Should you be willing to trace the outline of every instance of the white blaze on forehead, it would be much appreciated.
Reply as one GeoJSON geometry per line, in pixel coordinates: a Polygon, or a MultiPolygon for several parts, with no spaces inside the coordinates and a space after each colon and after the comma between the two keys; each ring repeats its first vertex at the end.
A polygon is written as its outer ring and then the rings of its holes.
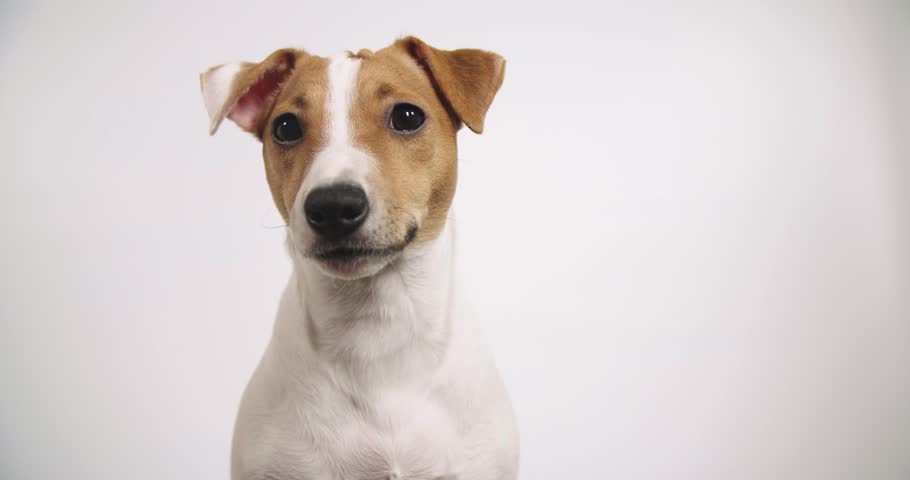
{"type": "Polygon", "coordinates": [[[361,60],[357,58],[352,58],[347,52],[331,57],[327,68],[328,86],[324,109],[327,142],[324,148],[316,154],[298,193],[299,201],[313,188],[342,182],[358,184],[369,194],[371,190],[368,180],[371,163],[370,156],[365,152],[355,147],[353,143],[353,128],[351,118],[351,111],[356,95],[357,77],[361,60]]]}
{"type": "Polygon", "coordinates": [[[352,141],[351,134],[350,108],[353,102],[357,74],[360,66],[360,58],[351,58],[346,52],[332,57],[328,69],[329,92],[328,92],[326,109],[329,140],[328,144],[330,148],[339,144],[349,145],[352,141]]]}

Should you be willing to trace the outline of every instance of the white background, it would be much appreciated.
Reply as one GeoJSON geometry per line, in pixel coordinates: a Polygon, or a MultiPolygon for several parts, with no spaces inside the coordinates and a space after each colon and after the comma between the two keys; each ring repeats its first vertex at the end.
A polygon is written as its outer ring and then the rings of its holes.
{"type": "Polygon", "coordinates": [[[489,335],[520,419],[523,479],[910,479],[910,5],[899,3],[664,4],[634,7],[571,3],[411,2],[174,3],[157,5],[3,3],[0,7],[0,174],[3,232],[0,253],[0,477],[7,479],[226,479],[232,422],[240,393],[267,341],[278,298],[289,271],[280,224],[265,183],[259,143],[231,124],[210,139],[196,75],[214,63],[261,59],[278,47],[297,46],[318,54],[387,46],[396,36],[414,33],[438,48],[481,47],[508,58],[507,76],[481,137],[462,131],[457,209],[464,280],[489,335]]]}

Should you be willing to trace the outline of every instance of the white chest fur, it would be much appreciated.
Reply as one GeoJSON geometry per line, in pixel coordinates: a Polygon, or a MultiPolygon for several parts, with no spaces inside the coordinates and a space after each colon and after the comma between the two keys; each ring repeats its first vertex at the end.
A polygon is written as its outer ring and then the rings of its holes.
{"type": "Polygon", "coordinates": [[[449,227],[437,240],[407,253],[398,262],[372,278],[350,282],[329,279],[295,257],[295,271],[281,301],[273,338],[245,393],[237,420],[232,459],[233,479],[304,479],[359,480],[412,479],[511,480],[517,476],[517,434],[509,401],[485,347],[471,321],[459,310],[452,280],[452,235],[449,227]]]}

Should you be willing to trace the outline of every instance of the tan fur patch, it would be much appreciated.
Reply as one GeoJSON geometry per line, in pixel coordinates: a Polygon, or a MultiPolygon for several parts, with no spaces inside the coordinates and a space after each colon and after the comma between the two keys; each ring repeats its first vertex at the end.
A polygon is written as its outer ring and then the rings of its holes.
{"type": "Polygon", "coordinates": [[[355,144],[368,152],[376,159],[382,191],[389,208],[388,221],[395,225],[401,238],[416,218],[421,225],[416,242],[434,239],[442,229],[455,190],[457,174],[456,128],[425,74],[405,50],[393,46],[364,57],[361,63],[356,90],[358,94],[351,113],[355,144]],[[426,113],[426,123],[421,130],[413,134],[401,134],[388,127],[388,115],[394,105],[404,102],[414,104],[426,113]]]}
{"type": "Polygon", "coordinates": [[[260,134],[263,145],[263,154],[267,179],[275,204],[285,221],[289,221],[289,213],[294,203],[297,192],[316,153],[320,151],[326,143],[324,106],[327,93],[327,59],[301,53],[298,58],[296,67],[279,93],[271,110],[265,117],[260,134]],[[271,138],[271,126],[274,119],[280,115],[289,112],[296,115],[303,130],[303,141],[293,146],[277,145],[271,138]]]}

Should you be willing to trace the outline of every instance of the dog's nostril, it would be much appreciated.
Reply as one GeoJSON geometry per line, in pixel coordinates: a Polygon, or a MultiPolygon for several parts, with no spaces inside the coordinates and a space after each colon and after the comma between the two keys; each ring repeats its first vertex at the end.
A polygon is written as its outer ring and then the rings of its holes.
{"type": "Polygon", "coordinates": [[[324,216],[321,212],[317,211],[313,211],[315,212],[311,212],[308,216],[308,220],[313,223],[320,224],[324,222],[324,216]]]}
{"type": "Polygon", "coordinates": [[[352,207],[343,207],[340,213],[342,220],[349,221],[355,220],[362,212],[363,210],[352,207]]]}

